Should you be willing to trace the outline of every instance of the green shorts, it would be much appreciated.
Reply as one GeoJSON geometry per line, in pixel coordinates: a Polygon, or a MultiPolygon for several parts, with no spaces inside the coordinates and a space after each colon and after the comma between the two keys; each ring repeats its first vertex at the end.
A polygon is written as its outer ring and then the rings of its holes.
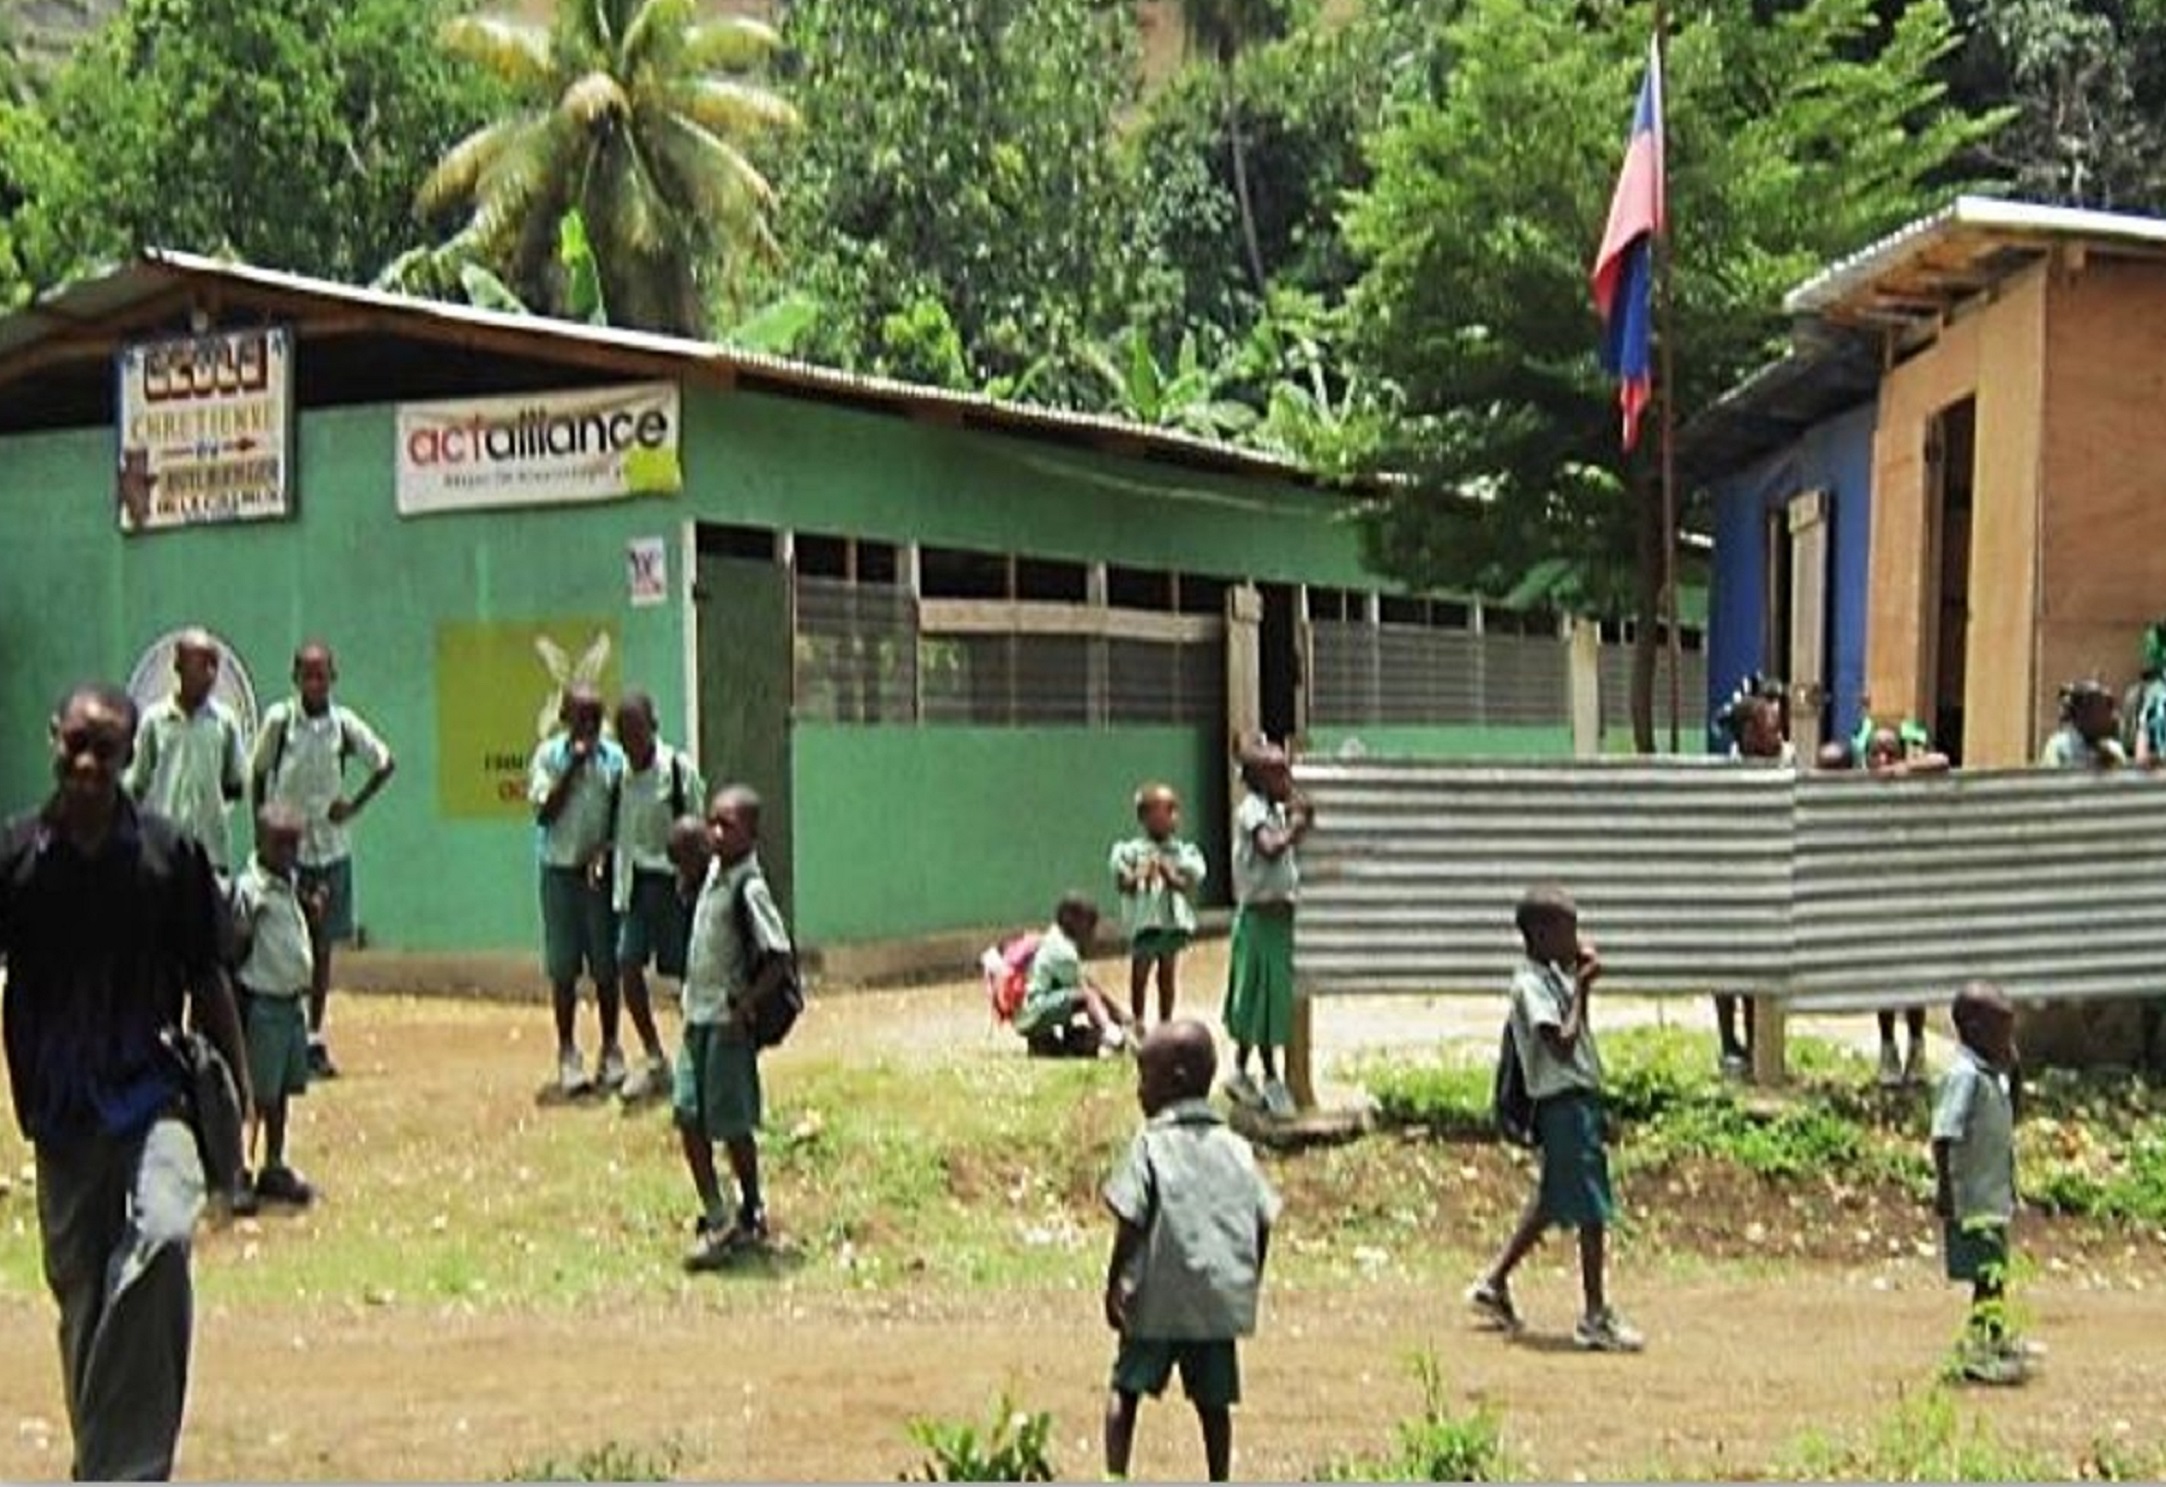
{"type": "Polygon", "coordinates": [[[1133,962],[1153,962],[1178,954],[1187,948],[1193,937],[1189,931],[1170,927],[1137,930],[1131,940],[1130,955],[1133,962]]]}
{"type": "Polygon", "coordinates": [[[1184,1393],[1199,1409],[1225,1409],[1240,1401],[1240,1381],[1236,1341],[1229,1339],[1206,1341],[1122,1338],[1110,1380],[1112,1389],[1123,1394],[1161,1396],[1177,1364],[1180,1370],[1184,1393]]]}
{"type": "Polygon", "coordinates": [[[577,982],[583,969],[599,984],[616,981],[616,919],[608,886],[592,887],[582,869],[544,866],[541,875],[541,906],[543,922],[545,974],[553,986],[577,982]]]}
{"type": "Polygon", "coordinates": [[[1614,1200],[1604,1145],[1603,1106],[1599,1096],[1587,1091],[1577,1091],[1537,1101],[1535,1115],[1541,1155],[1539,1200],[1542,1216],[1550,1225],[1576,1229],[1606,1226],[1614,1214],[1614,1200]]]}
{"type": "Polygon", "coordinates": [[[1944,1241],[1947,1277],[1953,1281],[1976,1283],[1982,1280],[2006,1287],[2010,1259],[2009,1228],[2007,1224],[1988,1220],[1959,1221],[1950,1219],[1944,1223],[1944,1241]]]}
{"type": "Polygon", "coordinates": [[[689,909],[678,892],[674,875],[649,871],[635,871],[628,906],[621,918],[616,956],[619,969],[644,970],[651,962],[659,974],[680,980],[685,972],[690,930],[689,909]]]}
{"type": "Polygon", "coordinates": [[[301,865],[297,871],[297,885],[303,894],[311,894],[320,889],[325,893],[326,905],[318,931],[325,944],[340,944],[353,940],[355,931],[352,863],[350,857],[315,866],[301,865]]]}
{"type": "Polygon", "coordinates": [[[674,1067],[673,1112],[679,1129],[717,1141],[736,1141],[753,1136],[762,1122],[762,1097],[756,1049],[738,1029],[709,1024],[686,1024],[681,1053],[674,1067]]]}
{"type": "Polygon", "coordinates": [[[244,1028],[250,1079],[255,1099],[260,1106],[306,1092],[308,1085],[308,1052],[309,1036],[304,997],[296,993],[272,994],[244,990],[242,995],[244,1028]]]}

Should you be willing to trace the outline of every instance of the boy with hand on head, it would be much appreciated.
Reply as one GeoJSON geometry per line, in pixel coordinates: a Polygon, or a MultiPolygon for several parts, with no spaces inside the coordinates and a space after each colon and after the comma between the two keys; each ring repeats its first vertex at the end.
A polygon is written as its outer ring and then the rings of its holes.
{"type": "Polygon", "coordinates": [[[2010,1252],[2009,1237],[2016,1201],[2013,1131],[2017,1100],[2014,1008],[2003,993],[1989,983],[1972,982],[1961,989],[1952,1008],[1960,1048],[1942,1080],[1932,1119],[1931,1141],[1936,1180],[1936,1213],[1943,1221],[1947,1276],[1973,1285],[1973,1297],[1960,1363],[1965,1378],[1994,1385],[2022,1382],[2027,1352],[2008,1329],[2004,1299],[2010,1252]]]}
{"type": "Polygon", "coordinates": [[[1135,812],[1144,833],[1114,845],[1110,865],[1121,900],[1123,927],[1131,944],[1130,1008],[1135,1024],[1143,1024],[1148,983],[1156,970],[1160,1022],[1172,1021],[1176,1004],[1178,959],[1194,936],[1197,923],[1192,899],[1208,869],[1201,849],[1179,837],[1180,798],[1169,786],[1151,783],[1136,793],[1135,812]]]}
{"type": "Polygon", "coordinates": [[[1297,848],[1315,824],[1314,807],[1294,789],[1290,761],[1282,748],[1260,741],[1243,749],[1240,772],[1248,793],[1236,811],[1232,863],[1236,902],[1223,1021],[1236,1046],[1235,1069],[1226,1090],[1237,1103],[1257,1105],[1281,1119],[1294,1115],[1293,1095],[1279,1077],[1277,1052],[1291,1043],[1294,1000],[1293,925],[1299,886],[1297,848]],[[1264,1084],[1259,1088],[1247,1073],[1251,1054],[1260,1050],[1264,1084]]]}
{"type": "Polygon", "coordinates": [[[756,1135],[763,1113],[755,1029],[759,1006],[778,991],[791,970],[792,944],[757,857],[761,803],[751,788],[734,784],[715,795],[708,818],[714,858],[698,894],[683,986],[683,1044],[674,1072],[673,1106],[686,1160],[702,1210],[695,1226],[697,1242],[683,1263],[693,1272],[724,1269],[739,1253],[767,1242],[771,1234],[760,1187],[756,1135]],[[724,1203],[713,1151],[717,1141],[725,1146],[741,1199],[733,1222],[724,1203]]]}
{"type": "Polygon", "coordinates": [[[564,727],[538,748],[533,761],[529,793],[539,825],[540,892],[545,944],[545,971],[551,985],[557,1034],[559,1090],[576,1097],[593,1089],[576,1042],[577,986],[583,967],[594,981],[604,1050],[597,1074],[603,1084],[621,1081],[625,1073],[618,1037],[617,931],[609,882],[615,803],[625,766],[623,752],[602,736],[603,702],[594,687],[581,682],[566,690],[561,715],[564,727]]]}
{"type": "Polygon", "coordinates": [[[128,795],[174,823],[201,843],[223,888],[230,876],[229,806],[245,792],[245,765],[241,726],[229,709],[213,696],[221,664],[218,644],[205,629],[191,627],[178,635],[174,649],[176,691],[144,711],[137,728],[133,758],[121,782],[128,795]]]}
{"type": "MultiPolygon", "coordinates": [[[[644,968],[652,961],[658,974],[682,980],[689,933],[688,901],[680,894],[669,841],[676,823],[706,798],[705,783],[688,757],[660,739],[653,700],[644,692],[629,692],[619,702],[616,733],[627,760],[615,818],[614,907],[620,921],[617,955],[624,1004],[645,1051],[645,1065],[622,1082],[621,1095],[628,1102],[669,1092],[673,1073],[656,1026],[644,968]]],[[[607,1066],[613,1049],[604,1048],[604,1062],[607,1066]]]]}
{"type": "Polygon", "coordinates": [[[1593,945],[1580,937],[1576,902],[1560,887],[1531,888],[1521,900],[1516,917],[1527,957],[1513,981],[1510,1028],[1534,1114],[1541,1155],[1540,1180],[1517,1227],[1486,1276],[1469,1289],[1466,1299],[1476,1312],[1503,1331],[1517,1332],[1522,1323],[1509,1291],[1510,1276],[1552,1226],[1578,1229],[1584,1308],[1572,1341],[1586,1351],[1637,1352],[1644,1341],[1608,1304],[1605,1287],[1606,1230],[1615,1208],[1604,1145],[1601,1063],[1590,1020],[1590,995],[1602,967],[1593,945]]]}
{"type": "Polygon", "coordinates": [[[310,1073],[319,1078],[335,1078],[338,1072],[323,1037],[334,945],[354,938],[351,844],[348,827],[392,777],[397,763],[387,745],[360,716],[332,699],[338,669],[330,646],[313,640],[297,649],[293,662],[294,698],[270,707],[255,739],[252,764],[253,797],[259,809],[272,800],[297,808],[305,821],[298,861],[298,881],[303,900],[315,899],[321,907],[309,919],[314,970],[308,995],[309,1035],[307,1054],[310,1073]],[[358,759],[368,774],[360,789],[349,796],[345,785],[348,763],[358,759]]]}
{"type": "Polygon", "coordinates": [[[1014,1028],[1035,1046],[1057,1043],[1065,1053],[1071,1028],[1077,1016],[1085,1018],[1096,1044],[1083,1053],[1120,1049],[1130,1034],[1122,1013],[1091,979],[1084,968],[1083,954],[1096,933],[1100,915],[1096,905],[1088,896],[1073,891],[1059,901],[1052,925],[1044,932],[1030,967],[1023,1003],[1015,1014],[1014,1028]]]}
{"type": "Polygon", "coordinates": [[[1144,1039],[1138,1054],[1138,1095],[1147,1123],[1105,1189],[1104,1200],[1118,1223],[1105,1289],[1105,1320],[1120,1338],[1105,1414],[1105,1452],[1108,1477],[1125,1478],[1131,1457],[1140,1395],[1160,1396],[1176,1367],[1201,1424],[1209,1480],[1227,1480],[1232,1456],[1231,1408],[1240,1398],[1237,1339],[1253,1334],[1270,1233],[1280,1211],[1280,1199],[1258,1170],[1250,1146],[1227,1127],[1208,1102],[1217,1062],[1211,1033],[1198,1021],[1165,1022],[1144,1039]]]}
{"type": "Polygon", "coordinates": [[[303,1005],[313,983],[311,904],[298,882],[297,863],[307,823],[299,810],[275,800],[258,811],[256,853],[235,884],[233,899],[239,969],[237,983],[255,1105],[248,1131],[248,1151],[253,1159],[260,1133],[264,1161],[256,1174],[241,1172],[230,1203],[236,1216],[254,1214],[261,1201],[307,1206],[314,1198],[314,1188],[286,1163],[288,1098],[306,1093],[309,1077],[309,1029],[303,1005]]]}

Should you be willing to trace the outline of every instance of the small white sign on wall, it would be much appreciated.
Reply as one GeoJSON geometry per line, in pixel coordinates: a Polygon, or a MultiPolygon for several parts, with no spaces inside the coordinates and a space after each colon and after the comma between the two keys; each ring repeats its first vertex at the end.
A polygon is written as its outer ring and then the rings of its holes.
{"type": "Polygon", "coordinates": [[[667,543],[661,536],[634,538],[627,545],[627,576],[630,602],[633,607],[654,607],[667,603],[667,543]]]}

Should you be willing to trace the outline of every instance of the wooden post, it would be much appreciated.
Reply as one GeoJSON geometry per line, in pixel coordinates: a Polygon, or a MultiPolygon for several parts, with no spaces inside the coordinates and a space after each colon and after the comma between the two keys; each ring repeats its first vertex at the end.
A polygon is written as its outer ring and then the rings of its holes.
{"type": "Polygon", "coordinates": [[[1573,752],[1574,758],[1585,759],[1597,757],[1601,751],[1602,714],[1600,690],[1600,628],[1598,620],[1576,617],[1570,622],[1568,662],[1573,752]]]}
{"type": "Polygon", "coordinates": [[[1754,1084],[1772,1089],[1786,1082],[1786,1038],[1784,1001],[1778,997],[1761,994],[1752,997],[1752,1075],[1754,1084]]]}
{"type": "Polygon", "coordinates": [[[1286,1051],[1285,1081],[1298,1110],[1304,1112],[1313,1111],[1317,1106],[1313,1077],[1313,997],[1296,985],[1290,1043],[1286,1051]]]}

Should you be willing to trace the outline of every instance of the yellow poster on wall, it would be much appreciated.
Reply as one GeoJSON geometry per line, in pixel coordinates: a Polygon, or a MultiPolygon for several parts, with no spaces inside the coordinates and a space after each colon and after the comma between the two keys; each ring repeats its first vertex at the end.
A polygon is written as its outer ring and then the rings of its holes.
{"type": "Polygon", "coordinates": [[[526,796],[529,768],[536,745],[554,730],[564,690],[577,683],[592,684],[609,700],[617,693],[619,637],[615,622],[599,617],[559,617],[520,621],[440,623],[436,637],[439,809],[453,818],[532,819],[526,796]]]}

